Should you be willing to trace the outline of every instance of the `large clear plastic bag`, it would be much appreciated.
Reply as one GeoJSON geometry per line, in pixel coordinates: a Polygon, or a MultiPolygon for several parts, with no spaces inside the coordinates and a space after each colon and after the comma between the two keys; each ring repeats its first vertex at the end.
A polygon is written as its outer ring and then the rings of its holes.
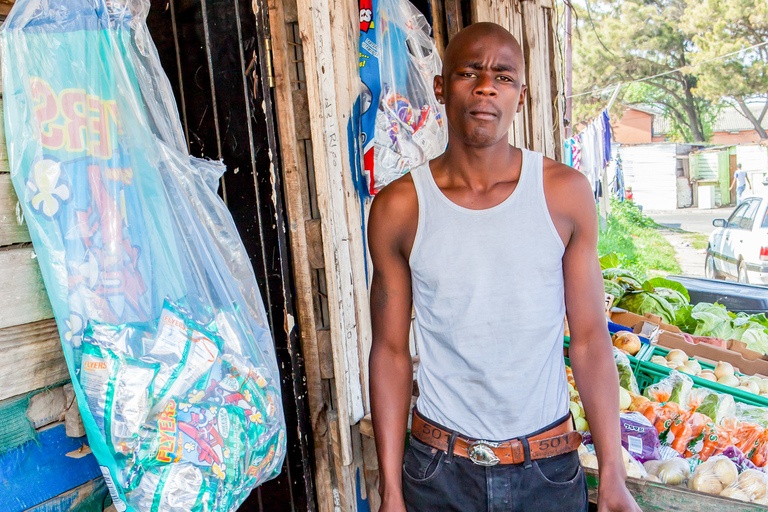
{"type": "MultiPolygon", "coordinates": [[[[423,15],[407,0],[379,0],[374,16],[378,39],[381,91],[376,114],[374,136],[372,141],[374,158],[373,168],[369,177],[371,193],[375,193],[412,169],[442,154],[447,146],[448,138],[447,124],[443,107],[436,100],[433,87],[434,77],[441,73],[442,65],[434,40],[430,36],[431,29],[423,15]]],[[[364,151],[369,152],[369,142],[364,151]]]]}
{"type": "Polygon", "coordinates": [[[278,372],[269,325],[251,264],[227,208],[216,193],[223,164],[189,157],[172,91],[144,22],[149,0],[17,0],[0,33],[6,132],[13,185],[21,202],[53,309],[88,437],[119,511],[234,511],[255,486],[279,474],[284,459],[286,442],[278,372]]]}

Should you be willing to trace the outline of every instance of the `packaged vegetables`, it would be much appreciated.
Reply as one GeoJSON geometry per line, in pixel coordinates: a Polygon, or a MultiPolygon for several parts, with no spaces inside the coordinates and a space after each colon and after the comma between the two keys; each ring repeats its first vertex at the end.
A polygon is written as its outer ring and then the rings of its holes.
{"type": "Polygon", "coordinates": [[[286,446],[279,373],[269,321],[251,262],[229,210],[217,191],[226,168],[223,163],[190,156],[170,83],[164,72],[145,22],[150,1],[72,0],[17,0],[0,29],[5,130],[11,179],[26,221],[56,322],[89,444],[108,485],[115,508],[122,512],[188,511],[223,512],[235,511],[254,487],[279,474],[286,446]]]}

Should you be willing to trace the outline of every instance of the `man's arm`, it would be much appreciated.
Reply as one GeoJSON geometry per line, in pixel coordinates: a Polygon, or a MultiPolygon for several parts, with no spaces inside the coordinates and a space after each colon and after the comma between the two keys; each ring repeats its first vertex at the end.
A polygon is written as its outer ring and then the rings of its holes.
{"type": "Polygon", "coordinates": [[[585,177],[569,169],[561,174],[561,185],[566,185],[568,199],[562,202],[560,207],[566,210],[565,218],[570,218],[570,233],[563,258],[563,267],[566,307],[571,339],[569,353],[572,370],[594,441],[599,464],[600,480],[598,505],[600,512],[615,511],[641,511],[625,487],[626,474],[622,457],[619,412],[619,379],[604,313],[604,286],[597,251],[598,231],[597,214],[591,188],[585,177]]]}
{"type": "Polygon", "coordinates": [[[407,424],[412,392],[413,368],[409,345],[409,334],[412,303],[411,279],[408,258],[415,234],[417,210],[414,217],[415,191],[411,179],[407,177],[394,183],[380,192],[372,205],[368,228],[368,241],[374,269],[371,287],[372,348],[369,361],[371,409],[380,473],[381,512],[405,511],[402,489],[402,468],[407,424]]]}
{"type": "Polygon", "coordinates": [[[735,188],[737,181],[737,177],[736,179],[735,175],[729,188],[731,191],[735,188]]]}
{"type": "Polygon", "coordinates": [[[749,177],[747,173],[745,173],[745,177],[746,181],[749,186],[750,190],[752,190],[752,185],[749,179],[749,177]]]}

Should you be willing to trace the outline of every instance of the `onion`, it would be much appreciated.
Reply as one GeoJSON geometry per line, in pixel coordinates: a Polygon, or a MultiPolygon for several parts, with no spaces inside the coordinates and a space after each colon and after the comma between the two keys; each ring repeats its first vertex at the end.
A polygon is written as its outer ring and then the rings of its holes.
{"type": "Polygon", "coordinates": [[[660,356],[656,355],[651,357],[651,362],[662,366],[668,366],[667,361],[663,356],[660,356]]]}
{"type": "Polygon", "coordinates": [[[737,378],[735,376],[731,375],[725,375],[722,377],[717,379],[717,383],[728,386],[732,387],[736,387],[739,386],[739,382],[737,378]]]}
{"type": "Polygon", "coordinates": [[[714,372],[715,375],[718,379],[718,381],[725,376],[734,376],[734,371],[733,367],[730,363],[721,361],[716,365],[714,372]]]}
{"type": "Polygon", "coordinates": [[[688,359],[688,355],[683,351],[679,349],[674,349],[668,352],[666,357],[667,361],[676,361],[680,363],[685,363],[688,359]]]}
{"type": "Polygon", "coordinates": [[[693,374],[696,375],[700,374],[702,370],[700,363],[695,359],[689,359],[684,363],[686,367],[691,368],[689,369],[693,370],[693,374]]]}
{"type": "Polygon", "coordinates": [[[698,377],[712,382],[717,382],[717,378],[715,377],[714,373],[710,372],[703,372],[698,375],[698,377]]]}
{"type": "Polygon", "coordinates": [[[753,394],[759,394],[760,392],[759,387],[754,381],[748,380],[743,386],[748,388],[753,394]]]}
{"type": "Polygon", "coordinates": [[[613,335],[612,340],[614,346],[634,356],[639,352],[642,346],[640,339],[636,334],[626,331],[619,331],[613,335]]]}

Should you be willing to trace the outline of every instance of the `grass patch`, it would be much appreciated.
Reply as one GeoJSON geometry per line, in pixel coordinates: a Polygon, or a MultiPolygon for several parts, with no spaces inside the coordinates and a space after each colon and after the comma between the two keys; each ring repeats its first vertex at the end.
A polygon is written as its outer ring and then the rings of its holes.
{"type": "Polygon", "coordinates": [[[684,235],[684,239],[691,244],[694,249],[699,250],[706,249],[708,245],[709,235],[701,233],[687,233],[684,235]]]}
{"type": "Polygon", "coordinates": [[[598,251],[601,256],[610,253],[617,253],[622,267],[643,278],[651,278],[681,272],[681,268],[675,257],[675,251],[673,247],[658,230],[659,226],[649,217],[644,215],[633,203],[612,201],[612,212],[609,217],[607,230],[601,233],[598,242],[598,251]]]}

